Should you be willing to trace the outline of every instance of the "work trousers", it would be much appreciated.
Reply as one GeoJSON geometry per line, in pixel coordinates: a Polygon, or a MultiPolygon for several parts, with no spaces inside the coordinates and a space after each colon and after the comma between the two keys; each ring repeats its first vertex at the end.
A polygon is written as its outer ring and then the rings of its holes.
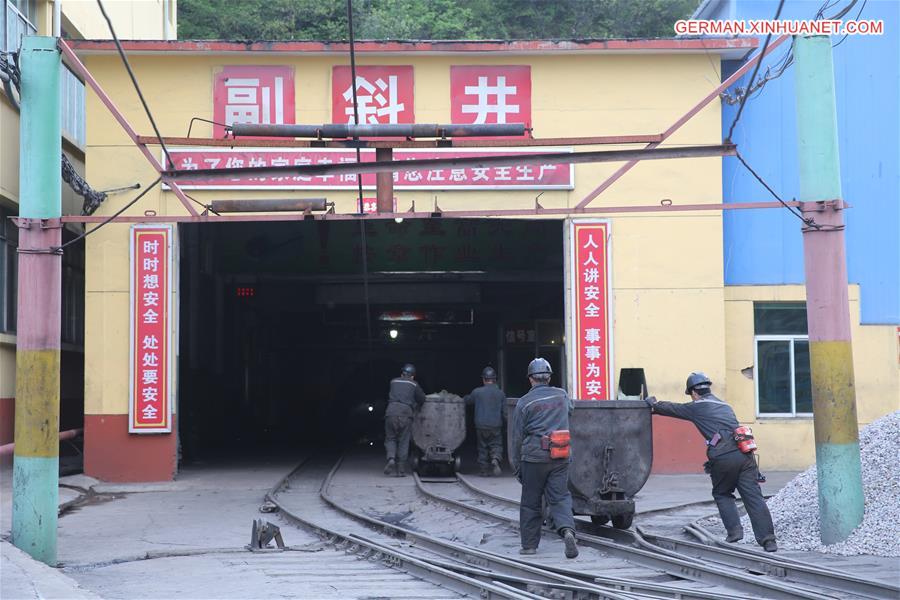
{"type": "Polygon", "coordinates": [[[574,529],[574,521],[572,509],[572,498],[568,488],[568,477],[569,461],[557,460],[550,462],[520,462],[520,474],[522,486],[520,505],[520,528],[521,544],[523,548],[538,548],[543,520],[542,503],[545,497],[553,524],[559,534],[566,528],[574,529]]]}
{"type": "Polygon", "coordinates": [[[477,428],[476,433],[478,453],[478,463],[483,468],[490,467],[493,459],[502,464],[503,450],[502,428],[477,428]]]}
{"type": "Polygon", "coordinates": [[[761,545],[768,541],[775,541],[774,524],[757,480],[758,468],[752,455],[735,450],[711,460],[709,466],[709,471],[713,486],[712,494],[726,530],[730,534],[742,533],[742,527],[734,496],[735,488],[739,492],[745,508],[750,518],[756,541],[761,545]]]}
{"type": "Polygon", "coordinates": [[[385,417],[385,447],[388,460],[393,459],[397,460],[400,464],[405,464],[408,458],[409,446],[411,434],[412,422],[412,417],[393,416],[385,417]]]}

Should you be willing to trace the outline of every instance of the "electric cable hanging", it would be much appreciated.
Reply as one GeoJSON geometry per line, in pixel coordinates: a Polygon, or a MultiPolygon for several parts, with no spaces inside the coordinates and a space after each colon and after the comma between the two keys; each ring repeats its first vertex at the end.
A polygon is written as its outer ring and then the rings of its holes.
{"type": "MultiPolygon", "coordinates": [[[[760,58],[755,66],[753,73],[750,78],[751,83],[756,80],[757,74],[765,57],[768,46],[771,40],[772,35],[770,32],[767,36],[760,54],[760,58]]],[[[749,94],[745,94],[741,100],[737,113],[730,127],[728,134],[725,139],[730,143],[733,132],[741,116],[749,94]]],[[[778,20],[784,5],[785,0],[780,0],[773,20],[778,20]]]]}
{"type": "Polygon", "coordinates": [[[102,0],[97,0],[101,12],[108,25],[111,34],[121,59],[127,71],[148,118],[152,126],[159,143],[166,157],[169,168],[174,170],[174,164],[155,121],[153,117],[121,44],[118,38],[113,25],[104,7],[102,0]]]}
{"type": "MultiPolygon", "coordinates": [[[[372,337],[371,314],[368,281],[368,254],[366,230],[366,223],[364,219],[360,219],[361,256],[363,272],[363,285],[368,355],[370,360],[367,361],[371,373],[372,337]]],[[[359,125],[357,92],[356,85],[355,40],[354,41],[353,21],[352,0],[347,0],[347,10],[351,71],[351,88],[352,92],[354,124],[359,125]]],[[[358,187],[358,207],[360,211],[364,210],[362,174],[357,173],[358,187]]],[[[356,162],[361,164],[361,151],[358,143],[356,146],[356,162]]],[[[354,136],[353,140],[358,141],[358,136],[354,136]]]]}
{"type": "Polygon", "coordinates": [[[819,229],[819,227],[812,218],[805,217],[799,212],[785,202],[759,174],[748,164],[739,151],[735,150],[735,155],[741,163],[766,190],[792,214],[802,221],[805,225],[819,229]]]}

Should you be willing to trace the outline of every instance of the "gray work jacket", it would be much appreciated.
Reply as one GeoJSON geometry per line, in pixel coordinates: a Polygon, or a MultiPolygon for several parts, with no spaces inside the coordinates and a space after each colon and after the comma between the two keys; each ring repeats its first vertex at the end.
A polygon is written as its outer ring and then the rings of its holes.
{"type": "Polygon", "coordinates": [[[733,432],[739,425],[732,407],[727,404],[722,400],[710,393],[705,395],[694,401],[687,403],[678,403],[658,401],[652,405],[653,411],[658,414],[691,421],[707,442],[707,457],[714,458],[738,449],[733,437],[733,432]],[[721,436],[721,440],[713,447],[708,445],[710,441],[717,432],[721,436]]]}
{"type": "Polygon", "coordinates": [[[504,407],[506,397],[503,391],[494,383],[490,383],[475,389],[464,398],[466,404],[474,404],[475,408],[474,421],[476,428],[502,428],[504,407]]]}
{"type": "Polygon", "coordinates": [[[551,459],[549,449],[541,449],[541,438],[555,430],[569,430],[569,416],[574,408],[574,404],[567,394],[565,390],[544,384],[538,384],[519,399],[514,410],[510,426],[512,438],[510,446],[510,461],[514,469],[518,471],[520,462],[548,462],[561,461],[570,459],[551,459]]]}
{"type": "Polygon", "coordinates": [[[412,417],[414,409],[423,404],[426,398],[425,393],[415,380],[398,377],[390,381],[389,398],[385,414],[385,417],[412,417]]]}

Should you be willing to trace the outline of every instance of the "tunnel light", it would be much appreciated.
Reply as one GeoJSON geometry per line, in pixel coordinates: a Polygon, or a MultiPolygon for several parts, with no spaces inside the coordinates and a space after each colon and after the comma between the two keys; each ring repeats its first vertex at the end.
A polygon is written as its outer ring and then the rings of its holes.
{"type": "Polygon", "coordinates": [[[397,339],[397,338],[399,334],[398,330],[394,329],[390,329],[392,330],[389,330],[389,335],[391,339],[397,339]]]}
{"type": "Polygon", "coordinates": [[[401,217],[397,217],[394,219],[395,223],[399,224],[403,222],[404,219],[401,217]]]}
{"type": "Polygon", "coordinates": [[[372,405],[368,405],[367,408],[368,412],[372,412],[374,411],[374,407],[372,405]]]}

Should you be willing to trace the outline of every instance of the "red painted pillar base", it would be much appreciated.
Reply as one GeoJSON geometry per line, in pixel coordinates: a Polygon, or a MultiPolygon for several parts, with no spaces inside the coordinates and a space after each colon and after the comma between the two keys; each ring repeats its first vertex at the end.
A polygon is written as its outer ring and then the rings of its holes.
{"type": "Polygon", "coordinates": [[[653,415],[653,460],[652,473],[659,474],[702,473],[703,469],[702,465],[706,460],[706,448],[703,438],[692,423],[685,421],[661,416],[653,415]]]}
{"type": "Polygon", "coordinates": [[[85,415],[84,426],[84,473],[101,480],[115,482],[135,482],[168,481],[173,480],[177,470],[177,428],[175,416],[173,416],[173,433],[165,434],[128,434],[129,415],[85,415]]]}

